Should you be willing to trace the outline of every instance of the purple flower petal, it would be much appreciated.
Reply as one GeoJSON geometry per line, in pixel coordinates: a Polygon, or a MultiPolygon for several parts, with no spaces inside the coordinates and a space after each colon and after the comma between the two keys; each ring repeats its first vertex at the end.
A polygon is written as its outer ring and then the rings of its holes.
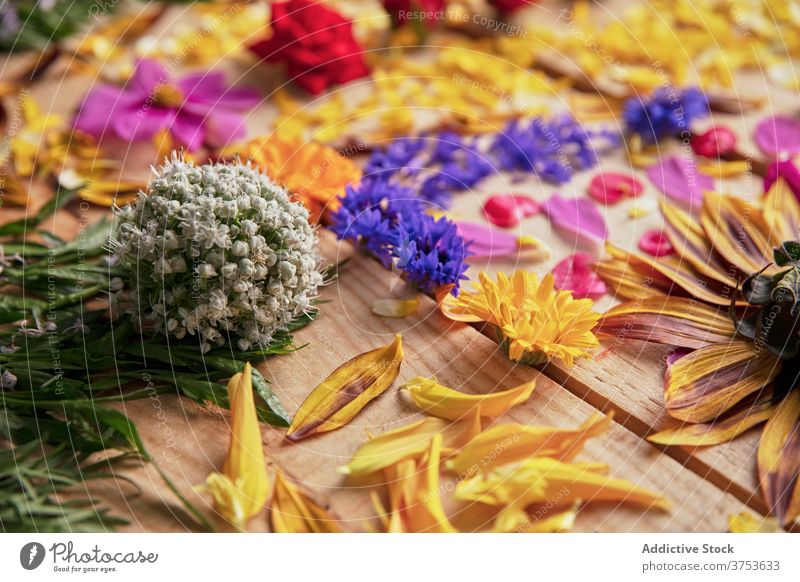
{"type": "Polygon", "coordinates": [[[554,194],[545,202],[544,209],[552,224],[569,235],[575,237],[591,247],[601,246],[607,238],[607,228],[604,218],[592,201],[585,198],[563,198],[558,194],[554,194]]]}
{"type": "Polygon", "coordinates": [[[800,153],[800,119],[786,116],[774,116],[765,119],[758,123],[754,132],[755,140],[760,149],[767,155],[776,158],[788,155],[794,155],[800,153]]]}
{"type": "Polygon", "coordinates": [[[204,126],[204,118],[199,115],[181,111],[176,116],[170,127],[170,132],[177,141],[186,147],[188,151],[192,152],[201,148],[205,140],[206,136],[206,130],[204,126]]]}
{"type": "Polygon", "coordinates": [[[146,99],[151,96],[157,86],[169,82],[169,74],[162,64],[156,60],[145,58],[138,61],[132,78],[125,90],[131,94],[135,94],[146,99]]]}
{"type": "Polygon", "coordinates": [[[648,178],[655,186],[668,197],[687,208],[700,208],[704,192],[714,189],[714,181],[711,177],[701,173],[693,161],[684,157],[674,156],[661,160],[646,170],[648,178]]]}
{"type": "Polygon", "coordinates": [[[457,221],[456,225],[461,236],[466,242],[471,242],[469,249],[472,256],[485,257],[491,257],[504,256],[516,254],[519,250],[517,239],[515,235],[474,222],[457,221]]]}
{"type": "Polygon", "coordinates": [[[147,110],[140,108],[119,112],[111,118],[111,123],[117,136],[131,142],[148,140],[162,130],[170,126],[176,114],[173,110],[160,107],[152,107],[147,110]]]}
{"type": "Polygon", "coordinates": [[[116,117],[134,114],[136,106],[141,103],[139,98],[126,93],[119,87],[103,85],[92,90],[85,98],[73,123],[73,127],[95,137],[100,137],[105,133],[112,131],[112,122],[116,117]]]}

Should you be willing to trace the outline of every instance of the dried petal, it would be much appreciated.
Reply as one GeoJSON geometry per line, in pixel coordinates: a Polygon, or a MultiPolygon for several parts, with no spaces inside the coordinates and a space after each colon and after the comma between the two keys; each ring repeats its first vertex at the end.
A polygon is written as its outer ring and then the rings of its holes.
{"type": "Polygon", "coordinates": [[[502,391],[485,394],[466,394],[444,386],[432,379],[421,377],[414,377],[404,387],[417,407],[428,414],[444,419],[457,420],[468,417],[476,413],[481,416],[490,417],[500,416],[513,406],[528,400],[535,387],[535,381],[528,382],[517,387],[502,391]]]}
{"type": "Polygon", "coordinates": [[[702,133],[693,135],[691,139],[691,145],[693,152],[699,156],[708,158],[717,159],[724,155],[735,151],[737,140],[737,136],[730,128],[723,126],[714,126],[702,133]]]}
{"type": "Polygon", "coordinates": [[[546,202],[544,209],[553,224],[570,236],[587,244],[592,248],[602,244],[607,239],[607,229],[605,221],[595,205],[590,200],[577,198],[565,199],[558,194],[554,194],[546,202]]]}
{"type": "Polygon", "coordinates": [[[339,472],[355,479],[364,478],[407,459],[419,459],[437,434],[442,434],[442,449],[448,454],[460,449],[481,431],[480,415],[476,413],[451,424],[440,418],[430,417],[395,430],[389,431],[371,439],[359,448],[348,465],[339,468],[339,472]]]}
{"type": "Polygon", "coordinates": [[[754,132],[755,141],[761,150],[767,155],[774,158],[794,155],[800,153],[800,119],[779,115],[766,118],[758,123],[754,132]]]}
{"type": "Polygon", "coordinates": [[[660,257],[675,254],[675,250],[672,245],[668,237],[660,230],[652,229],[645,232],[640,239],[638,245],[643,252],[655,257],[660,257]]]}
{"type": "Polygon", "coordinates": [[[565,504],[577,501],[589,502],[627,502],[667,510],[671,504],[659,494],[638,487],[630,481],[608,477],[579,464],[562,462],[548,457],[535,457],[515,466],[501,467],[462,481],[456,486],[456,497],[461,500],[478,502],[489,505],[506,506],[512,503],[521,508],[536,503],[545,503],[549,500],[556,499],[565,504]]]}
{"type": "Polygon", "coordinates": [[[635,198],[641,195],[644,189],[642,183],[632,176],[624,174],[612,172],[602,172],[595,176],[589,184],[588,195],[598,202],[604,204],[614,204],[627,197],[635,198]]]}
{"type": "Polygon", "coordinates": [[[776,520],[772,518],[764,518],[745,511],[743,511],[738,514],[729,518],[729,533],[779,533],[784,532],[776,520]]]}
{"type": "Polygon", "coordinates": [[[685,207],[699,209],[702,202],[704,191],[714,190],[714,182],[712,178],[700,172],[693,161],[682,157],[676,156],[661,160],[647,169],[647,176],[656,187],[668,197],[685,207]]]}
{"type": "Polygon", "coordinates": [[[800,516],[800,390],[794,389],[778,404],[777,408],[767,423],[760,440],[757,457],[760,484],[763,495],[772,512],[782,525],[790,524],[800,516]]]}
{"type": "Polygon", "coordinates": [[[279,470],[275,472],[275,482],[270,509],[270,522],[272,531],[276,533],[337,533],[342,531],[340,524],[322,507],[309,497],[292,481],[283,475],[279,470]]]}
{"type": "Polygon", "coordinates": [[[246,362],[243,372],[232,377],[228,383],[228,395],[230,403],[232,433],[228,453],[222,473],[213,473],[207,478],[206,485],[200,489],[212,494],[216,507],[225,518],[238,528],[243,529],[249,519],[261,512],[268,496],[269,484],[262,444],[262,440],[255,407],[252,384],[252,367],[246,362]]]}
{"type": "Polygon", "coordinates": [[[349,422],[366,404],[389,388],[398,375],[403,358],[402,339],[398,333],[393,342],[385,347],[376,349],[357,356],[336,369],[310,394],[299,408],[287,433],[287,439],[295,442],[312,435],[337,429],[349,422]]]}
{"type": "Polygon", "coordinates": [[[528,196],[516,194],[498,194],[488,198],[484,204],[483,209],[484,214],[488,221],[496,226],[507,228],[515,226],[524,218],[536,215],[541,209],[540,204],[532,198],[528,196]]]}
{"type": "Polygon", "coordinates": [[[416,312],[420,304],[419,297],[408,299],[398,299],[388,298],[376,300],[372,305],[372,312],[382,317],[403,318],[408,316],[416,312]]]}
{"type": "Polygon", "coordinates": [[[606,432],[610,426],[612,417],[596,414],[579,427],[574,429],[514,424],[502,424],[486,430],[467,443],[459,453],[447,461],[447,468],[457,473],[460,478],[471,476],[488,468],[521,461],[531,457],[544,456],[570,462],[582,449],[587,440],[606,432]]]}
{"type": "Polygon", "coordinates": [[[598,299],[607,293],[606,283],[600,278],[592,267],[593,257],[587,253],[574,253],[561,261],[555,266],[552,272],[556,290],[571,291],[575,299],[598,299]]]}

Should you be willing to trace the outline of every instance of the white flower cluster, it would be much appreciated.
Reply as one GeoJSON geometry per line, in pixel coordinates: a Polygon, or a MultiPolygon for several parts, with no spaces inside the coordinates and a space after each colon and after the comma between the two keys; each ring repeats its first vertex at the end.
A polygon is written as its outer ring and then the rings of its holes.
{"type": "Polygon", "coordinates": [[[182,339],[187,333],[199,336],[203,351],[224,344],[229,335],[241,350],[270,343],[276,331],[283,330],[292,320],[311,309],[311,303],[322,280],[316,248],[317,237],[303,205],[290,201],[286,191],[248,164],[234,163],[197,166],[175,156],[154,172],[146,194],[142,192],[134,203],[116,210],[118,225],[112,245],[119,264],[130,269],[129,284],[132,290],[134,315],[143,323],[148,320],[160,332],[182,339]]]}

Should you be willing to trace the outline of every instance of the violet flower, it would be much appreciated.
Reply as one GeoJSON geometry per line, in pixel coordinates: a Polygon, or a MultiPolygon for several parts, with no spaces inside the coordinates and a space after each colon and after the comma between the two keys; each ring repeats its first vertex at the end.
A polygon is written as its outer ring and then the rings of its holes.
{"type": "Polygon", "coordinates": [[[110,134],[130,142],[148,140],[162,130],[168,130],[174,139],[190,151],[194,151],[205,145],[221,147],[245,136],[246,130],[242,113],[254,107],[261,100],[258,92],[249,88],[227,88],[222,72],[210,72],[190,74],[172,82],[166,69],[154,59],[141,59],[132,77],[124,87],[102,85],[92,90],[85,98],[74,121],[74,128],[96,137],[110,134]]]}

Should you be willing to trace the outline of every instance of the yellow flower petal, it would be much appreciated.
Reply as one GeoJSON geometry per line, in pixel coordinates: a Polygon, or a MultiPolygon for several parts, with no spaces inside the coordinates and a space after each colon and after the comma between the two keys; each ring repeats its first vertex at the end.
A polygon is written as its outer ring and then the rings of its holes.
{"type": "Polygon", "coordinates": [[[459,477],[472,476],[488,468],[521,461],[534,456],[546,456],[570,462],[582,449],[585,442],[589,439],[604,433],[608,430],[612,417],[596,414],[576,429],[564,429],[553,427],[512,424],[497,425],[481,433],[464,446],[458,454],[448,460],[446,464],[448,469],[457,473],[459,477]]]}
{"type": "Polygon", "coordinates": [[[760,440],[757,457],[758,471],[761,489],[765,499],[772,512],[782,525],[790,524],[800,516],[800,436],[800,390],[794,388],[779,404],[765,427],[760,440]]]}
{"type": "Polygon", "coordinates": [[[339,468],[339,472],[348,475],[355,480],[372,475],[405,459],[417,459],[421,457],[436,435],[442,434],[442,451],[447,454],[457,451],[478,434],[481,429],[479,414],[475,413],[470,417],[466,417],[454,423],[449,423],[439,418],[429,417],[401,428],[386,432],[370,440],[359,448],[348,465],[339,468]]]}
{"type": "Polygon", "coordinates": [[[780,533],[783,531],[776,520],[772,518],[760,518],[748,512],[744,511],[736,515],[730,517],[728,530],[732,533],[780,533]]]}
{"type": "Polygon", "coordinates": [[[342,531],[338,521],[331,516],[326,510],[309,497],[289,479],[284,476],[279,470],[275,472],[275,484],[270,509],[270,521],[272,531],[278,533],[337,533],[342,531]]]}
{"type": "Polygon", "coordinates": [[[247,521],[261,511],[268,497],[269,483],[266,471],[262,440],[255,407],[252,384],[252,369],[250,364],[246,363],[243,372],[235,375],[228,383],[228,392],[231,414],[231,440],[222,473],[214,473],[209,476],[204,489],[212,494],[217,508],[225,518],[240,529],[244,528],[247,521]]]}
{"type": "Polygon", "coordinates": [[[304,401],[295,415],[286,437],[291,441],[297,441],[312,435],[337,429],[349,422],[363,407],[390,387],[398,375],[403,357],[402,340],[398,333],[392,343],[384,347],[370,351],[355,357],[332,372],[304,401]]]}
{"type": "Polygon", "coordinates": [[[444,386],[432,379],[421,377],[414,377],[404,387],[417,407],[428,414],[444,419],[453,420],[464,418],[478,411],[481,416],[492,417],[500,416],[514,405],[527,401],[535,387],[535,381],[531,381],[511,389],[485,394],[466,394],[444,386]]]}
{"type": "Polygon", "coordinates": [[[372,312],[382,317],[402,318],[412,314],[418,309],[420,302],[418,297],[408,299],[397,299],[389,298],[376,300],[372,305],[372,312]]]}
{"type": "Polygon", "coordinates": [[[576,464],[566,463],[547,457],[537,457],[528,460],[515,467],[501,467],[462,481],[456,486],[456,497],[462,500],[479,502],[489,505],[504,506],[516,503],[526,506],[536,503],[545,503],[550,499],[558,499],[565,504],[580,500],[586,503],[595,502],[625,502],[667,510],[670,503],[659,494],[638,487],[629,481],[605,476],[576,464]]]}

